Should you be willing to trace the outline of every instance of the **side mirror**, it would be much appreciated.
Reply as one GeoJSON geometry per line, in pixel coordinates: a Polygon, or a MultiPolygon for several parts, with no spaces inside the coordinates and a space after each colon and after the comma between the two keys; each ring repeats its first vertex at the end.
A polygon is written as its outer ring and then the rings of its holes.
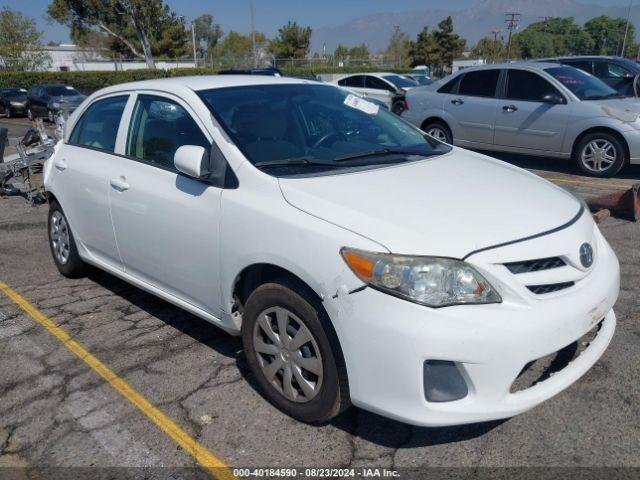
{"type": "Polygon", "coordinates": [[[176,169],[180,172],[190,177],[197,179],[201,179],[208,176],[209,172],[209,157],[206,150],[202,146],[188,145],[183,145],[178,148],[174,155],[174,164],[176,169]]]}
{"type": "Polygon", "coordinates": [[[564,100],[560,95],[553,93],[549,94],[547,94],[542,97],[541,100],[544,103],[553,104],[555,105],[564,103],[564,100]]]}

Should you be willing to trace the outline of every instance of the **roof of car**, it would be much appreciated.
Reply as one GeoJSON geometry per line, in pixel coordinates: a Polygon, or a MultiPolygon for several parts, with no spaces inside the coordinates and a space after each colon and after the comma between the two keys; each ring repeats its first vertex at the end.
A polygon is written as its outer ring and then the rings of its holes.
{"type": "Polygon", "coordinates": [[[165,90],[175,88],[187,88],[196,91],[218,88],[241,86],[275,84],[312,84],[317,82],[307,80],[288,77],[281,77],[262,75],[233,75],[228,75],[181,76],[168,78],[145,80],[120,84],[105,88],[104,92],[114,92],[127,90],[158,89],[165,90]]]}
{"type": "Polygon", "coordinates": [[[465,68],[458,72],[464,72],[473,70],[494,69],[519,68],[525,68],[538,70],[555,67],[556,68],[559,66],[558,63],[552,62],[526,61],[517,61],[513,62],[492,64],[478,65],[465,68]]]}

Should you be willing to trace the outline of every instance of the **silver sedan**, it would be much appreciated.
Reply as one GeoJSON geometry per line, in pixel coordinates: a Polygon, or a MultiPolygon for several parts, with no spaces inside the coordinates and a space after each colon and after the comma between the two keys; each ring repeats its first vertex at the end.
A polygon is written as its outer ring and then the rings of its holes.
{"type": "Polygon", "coordinates": [[[429,86],[413,89],[407,93],[408,110],[402,113],[402,117],[444,142],[474,149],[500,151],[564,158],[571,158],[585,174],[602,177],[613,176],[630,163],[640,165],[640,103],[637,99],[625,97],[595,77],[576,68],[549,63],[522,62],[468,68],[429,86]]]}

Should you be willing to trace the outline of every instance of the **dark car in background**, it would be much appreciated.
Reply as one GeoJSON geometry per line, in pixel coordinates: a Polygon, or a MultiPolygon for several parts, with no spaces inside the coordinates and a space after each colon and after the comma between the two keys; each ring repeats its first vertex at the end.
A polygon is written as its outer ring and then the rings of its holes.
{"type": "Polygon", "coordinates": [[[8,119],[17,116],[26,114],[27,90],[19,88],[0,88],[0,114],[5,115],[8,119]]]}
{"type": "Polygon", "coordinates": [[[42,117],[46,118],[53,123],[59,113],[65,111],[69,114],[78,107],[86,97],[70,86],[62,84],[47,84],[45,85],[37,85],[30,88],[27,95],[27,115],[31,121],[38,117],[42,117]]]}
{"type": "Polygon", "coordinates": [[[551,62],[560,63],[578,68],[595,76],[620,93],[626,96],[638,96],[638,92],[634,91],[634,80],[640,73],[640,64],[631,60],[624,58],[612,56],[575,56],[571,57],[557,57],[545,59],[540,59],[541,62],[551,62]]]}

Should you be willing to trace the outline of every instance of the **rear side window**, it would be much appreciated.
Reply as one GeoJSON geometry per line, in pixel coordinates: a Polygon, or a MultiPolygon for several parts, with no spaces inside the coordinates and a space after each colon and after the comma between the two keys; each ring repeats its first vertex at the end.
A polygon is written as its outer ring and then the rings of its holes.
{"type": "Polygon", "coordinates": [[[209,152],[211,144],[186,110],[176,102],[166,98],[149,95],[139,95],[135,106],[127,144],[126,154],[152,164],[168,169],[174,170],[174,154],[179,147],[185,145],[195,145],[204,147],[209,152]]]}
{"type": "Polygon", "coordinates": [[[392,91],[392,87],[382,80],[376,77],[370,76],[365,76],[365,88],[392,91]]]}
{"type": "Polygon", "coordinates": [[[542,97],[548,94],[555,94],[560,95],[556,88],[552,86],[549,82],[536,73],[522,70],[510,69],[507,74],[507,84],[506,99],[538,102],[542,101],[542,97]]]}
{"type": "Polygon", "coordinates": [[[496,69],[489,70],[479,70],[465,73],[461,80],[458,92],[461,95],[465,95],[483,97],[494,97],[496,91],[500,70],[496,69]]]}
{"type": "Polygon", "coordinates": [[[438,93],[453,93],[455,90],[458,83],[460,79],[460,76],[456,76],[455,78],[449,81],[444,85],[438,89],[438,93]]]}
{"type": "Polygon", "coordinates": [[[69,142],[71,144],[93,148],[110,152],[114,152],[117,134],[121,118],[128,99],[128,95],[112,97],[94,102],[84,113],[74,128],[70,137],[69,142]]]}
{"type": "Polygon", "coordinates": [[[339,85],[349,87],[363,88],[364,84],[364,76],[360,75],[354,75],[356,76],[351,76],[341,80],[338,83],[339,85]]]}

